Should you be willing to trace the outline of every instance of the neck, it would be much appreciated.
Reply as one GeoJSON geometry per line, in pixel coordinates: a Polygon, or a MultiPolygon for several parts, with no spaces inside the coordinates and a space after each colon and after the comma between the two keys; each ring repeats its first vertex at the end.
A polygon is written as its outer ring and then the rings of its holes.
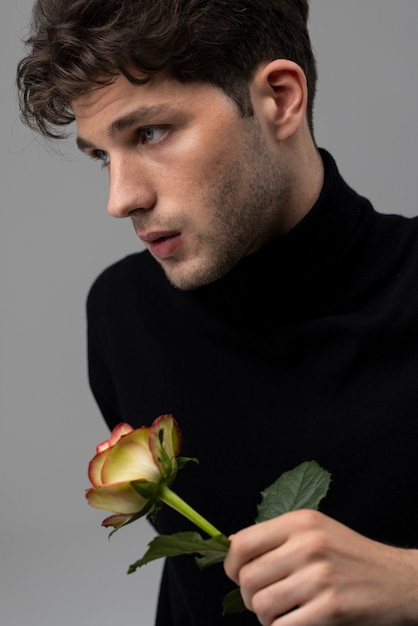
{"type": "Polygon", "coordinates": [[[291,156],[288,161],[291,174],[291,179],[287,217],[284,227],[286,233],[299,223],[310,210],[317,200],[321,192],[324,180],[324,168],[322,159],[317,149],[312,140],[307,144],[305,143],[302,149],[296,150],[293,154],[293,163],[291,156]]]}

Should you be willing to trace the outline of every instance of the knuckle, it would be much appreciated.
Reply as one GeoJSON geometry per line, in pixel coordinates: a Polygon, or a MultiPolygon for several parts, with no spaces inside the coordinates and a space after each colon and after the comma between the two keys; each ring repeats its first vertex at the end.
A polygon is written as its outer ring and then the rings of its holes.
{"type": "Polygon", "coordinates": [[[336,589],[331,587],[327,591],[325,595],[325,599],[326,613],[333,622],[338,623],[345,623],[345,619],[347,618],[348,612],[342,601],[341,596],[336,589]]]}
{"type": "Polygon", "coordinates": [[[252,568],[251,567],[243,566],[240,571],[239,576],[239,583],[241,588],[245,590],[247,594],[253,595],[256,590],[255,579],[252,568]]]}
{"type": "Polygon", "coordinates": [[[335,596],[335,591],[332,586],[333,581],[335,572],[333,566],[331,562],[327,560],[323,560],[319,563],[318,563],[315,569],[315,578],[318,588],[324,590],[326,588],[331,600],[334,594],[335,596]]]}
{"type": "Polygon", "coordinates": [[[248,545],[246,535],[244,532],[239,532],[234,536],[232,541],[231,546],[235,554],[239,557],[243,555],[246,551],[248,549],[248,545]]]}
{"type": "Polygon", "coordinates": [[[326,559],[329,552],[329,538],[327,534],[321,531],[317,531],[312,532],[309,536],[309,551],[311,556],[316,559],[321,560],[326,559]]]}
{"type": "Polygon", "coordinates": [[[257,593],[252,597],[251,604],[251,609],[257,616],[261,624],[270,624],[271,622],[270,611],[271,613],[271,599],[269,598],[267,593],[264,590],[257,593]]]}
{"type": "Polygon", "coordinates": [[[323,517],[322,514],[315,510],[311,509],[299,509],[301,510],[295,511],[296,515],[297,523],[301,529],[318,528],[320,525],[323,517]]]}

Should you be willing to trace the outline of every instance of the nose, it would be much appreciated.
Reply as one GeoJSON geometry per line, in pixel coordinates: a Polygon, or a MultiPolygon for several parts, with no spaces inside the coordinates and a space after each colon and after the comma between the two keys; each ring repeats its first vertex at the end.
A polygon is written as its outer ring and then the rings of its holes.
{"type": "Polygon", "coordinates": [[[114,158],[111,161],[109,172],[109,196],[107,209],[110,215],[117,217],[128,217],[130,213],[138,209],[149,210],[153,207],[156,201],[156,196],[155,191],[145,168],[129,159],[114,158]]]}

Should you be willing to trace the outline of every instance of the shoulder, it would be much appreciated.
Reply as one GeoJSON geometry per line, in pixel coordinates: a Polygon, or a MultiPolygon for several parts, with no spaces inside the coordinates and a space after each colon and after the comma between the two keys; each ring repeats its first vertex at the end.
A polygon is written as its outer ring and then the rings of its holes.
{"type": "Polygon", "coordinates": [[[379,246],[382,254],[387,256],[393,254],[396,258],[400,256],[404,258],[408,254],[417,255],[418,251],[418,216],[413,217],[397,214],[391,214],[375,213],[371,231],[371,241],[379,246]]]}
{"type": "Polygon", "coordinates": [[[356,270],[357,283],[365,288],[372,302],[379,302],[374,298],[381,297],[380,305],[386,309],[386,313],[391,314],[396,323],[403,323],[408,316],[412,325],[416,327],[418,304],[418,217],[409,217],[397,214],[387,214],[377,213],[371,221],[369,233],[365,240],[362,253],[359,257],[359,263],[356,270]]]}

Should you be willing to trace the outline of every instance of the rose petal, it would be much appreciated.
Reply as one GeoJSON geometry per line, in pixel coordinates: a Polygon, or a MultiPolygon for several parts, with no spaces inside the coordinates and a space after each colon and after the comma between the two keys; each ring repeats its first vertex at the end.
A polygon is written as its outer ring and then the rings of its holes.
{"type": "Polygon", "coordinates": [[[127,434],[128,434],[134,430],[132,426],[124,422],[122,422],[117,425],[112,431],[109,441],[111,446],[115,445],[121,438],[127,434]]]}
{"type": "Polygon", "coordinates": [[[127,520],[131,518],[131,515],[127,514],[114,514],[104,519],[101,524],[104,527],[112,527],[117,528],[127,521],[127,520]]]}
{"type": "Polygon", "coordinates": [[[112,430],[110,438],[98,444],[96,448],[96,452],[99,453],[111,447],[123,436],[127,434],[133,430],[133,427],[126,423],[120,423],[112,430]]]}
{"type": "Polygon", "coordinates": [[[103,485],[102,472],[104,464],[110,451],[110,447],[95,455],[88,465],[88,476],[93,487],[98,487],[103,485]]]}
{"type": "Polygon", "coordinates": [[[89,504],[93,507],[106,510],[114,513],[129,514],[133,514],[139,512],[145,505],[147,500],[140,495],[129,483],[122,483],[109,485],[96,488],[88,489],[85,494],[89,504]]]}
{"type": "Polygon", "coordinates": [[[118,483],[127,481],[144,479],[153,482],[159,482],[162,476],[158,466],[155,464],[148,444],[150,429],[143,427],[144,428],[136,429],[122,437],[109,451],[108,455],[103,464],[101,475],[103,484],[118,483]]]}

